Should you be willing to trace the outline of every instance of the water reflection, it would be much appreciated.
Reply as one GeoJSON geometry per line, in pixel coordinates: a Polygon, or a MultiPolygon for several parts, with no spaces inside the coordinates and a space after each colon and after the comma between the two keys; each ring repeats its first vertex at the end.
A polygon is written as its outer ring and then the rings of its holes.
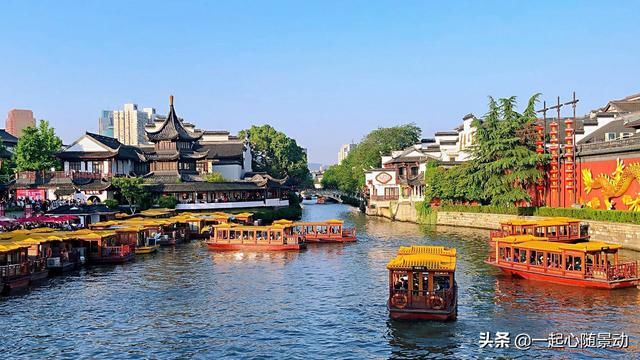
{"type": "MultiPolygon", "coordinates": [[[[0,298],[0,350],[4,358],[28,357],[141,358],[245,358],[281,357],[294,358],[525,358],[538,357],[574,358],[607,357],[630,358],[637,349],[640,317],[637,313],[639,290],[598,291],[544,284],[507,277],[483,263],[487,253],[488,232],[461,228],[422,226],[366,217],[350,207],[339,205],[307,205],[304,214],[306,220],[339,218],[358,230],[358,242],[347,244],[311,244],[304,252],[209,252],[204,244],[195,242],[174,248],[163,248],[159,253],[122,266],[96,267],[55,278],[21,296],[0,298]],[[388,272],[385,267],[400,245],[433,244],[457,247],[458,251],[459,316],[457,321],[446,323],[411,323],[390,321],[386,310],[388,272]],[[550,332],[625,331],[630,334],[630,349],[626,352],[599,350],[558,352],[540,347],[528,351],[480,349],[478,343],[480,331],[528,332],[533,336],[545,336],[550,332]]],[[[625,256],[638,258],[636,253],[625,252],[625,256]]]]}

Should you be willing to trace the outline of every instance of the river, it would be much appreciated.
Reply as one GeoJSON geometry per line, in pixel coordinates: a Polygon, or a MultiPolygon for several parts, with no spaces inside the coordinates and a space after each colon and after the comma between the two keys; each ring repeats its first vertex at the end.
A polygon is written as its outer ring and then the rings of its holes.
{"type": "MultiPolygon", "coordinates": [[[[438,229],[368,217],[345,205],[305,205],[304,216],[307,220],[338,218],[357,228],[359,242],[345,245],[317,244],[300,253],[212,253],[200,241],[166,249],[126,265],[88,268],[66,276],[51,278],[43,285],[20,295],[0,298],[0,353],[4,359],[21,358],[306,358],[530,358],[535,357],[578,358],[637,358],[640,333],[638,308],[640,290],[595,291],[508,278],[483,263],[488,249],[488,231],[461,229],[438,229]],[[385,266],[400,245],[427,244],[451,246],[458,249],[457,281],[460,290],[458,321],[445,323],[430,322],[408,323],[389,321],[386,307],[388,274],[385,266]],[[549,333],[624,332],[630,337],[628,349],[547,349],[546,344],[533,344],[530,350],[483,348],[479,346],[480,332],[526,333],[535,338],[547,337],[549,333]]],[[[629,252],[624,256],[638,258],[637,254],[629,252]]]]}

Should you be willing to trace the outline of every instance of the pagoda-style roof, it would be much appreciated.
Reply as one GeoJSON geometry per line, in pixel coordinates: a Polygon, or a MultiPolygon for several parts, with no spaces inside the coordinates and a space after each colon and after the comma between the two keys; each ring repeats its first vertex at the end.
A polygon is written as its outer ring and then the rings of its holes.
{"type": "Polygon", "coordinates": [[[170,110],[166,120],[160,126],[158,130],[154,131],[147,131],[146,135],[149,141],[154,142],[165,140],[195,141],[201,138],[203,134],[201,131],[191,131],[187,130],[176,114],[173,104],[173,96],[170,96],[170,110]]]}
{"type": "Polygon", "coordinates": [[[204,159],[208,156],[208,151],[159,151],[157,152],[151,152],[145,154],[147,158],[151,161],[172,161],[180,159],[199,160],[204,159]]]}

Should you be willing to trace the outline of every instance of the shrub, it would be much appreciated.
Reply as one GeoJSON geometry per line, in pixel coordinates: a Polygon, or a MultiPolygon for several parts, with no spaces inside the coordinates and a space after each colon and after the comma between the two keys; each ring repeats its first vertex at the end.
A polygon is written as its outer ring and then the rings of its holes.
{"type": "Polygon", "coordinates": [[[113,199],[108,199],[104,201],[104,205],[111,209],[117,209],[119,205],[119,203],[117,200],[113,199]]]}
{"type": "Polygon", "coordinates": [[[211,172],[213,173],[206,174],[205,177],[205,181],[212,183],[214,183],[227,182],[228,180],[224,178],[222,174],[218,172],[211,172]]]}
{"type": "Polygon", "coordinates": [[[437,209],[440,211],[460,212],[479,213],[507,214],[513,215],[528,216],[534,215],[535,208],[531,207],[510,207],[488,206],[480,206],[458,205],[443,205],[437,209]]]}
{"type": "Polygon", "coordinates": [[[587,220],[603,221],[625,223],[640,224],[640,212],[613,210],[601,210],[586,208],[554,208],[542,207],[535,210],[534,215],[539,216],[556,216],[569,217],[587,220]]]}
{"type": "Polygon", "coordinates": [[[174,209],[179,201],[176,198],[172,196],[168,196],[164,195],[165,196],[161,196],[158,200],[158,207],[163,208],[174,209]]]}

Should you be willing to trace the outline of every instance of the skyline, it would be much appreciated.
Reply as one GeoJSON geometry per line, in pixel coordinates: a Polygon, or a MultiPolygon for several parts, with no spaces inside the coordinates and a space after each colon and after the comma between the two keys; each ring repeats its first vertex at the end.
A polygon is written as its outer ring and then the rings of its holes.
{"type": "Polygon", "coordinates": [[[255,2],[189,2],[174,8],[171,2],[149,2],[25,3],[9,1],[0,17],[0,30],[5,35],[4,56],[0,58],[0,110],[4,115],[12,108],[32,109],[36,118],[49,120],[67,145],[87,131],[97,132],[99,111],[117,109],[130,102],[168,113],[168,96],[174,94],[177,113],[202,129],[238,131],[249,126],[267,123],[297,140],[299,145],[308,149],[310,162],[335,164],[340,145],[358,141],[374,128],[413,122],[423,129],[423,137],[458,126],[466,113],[483,116],[489,94],[496,97],[517,95],[521,105],[535,92],[543,93],[541,99],[553,103],[558,95],[566,102],[576,90],[579,116],[616,98],[639,92],[637,64],[640,52],[631,46],[640,31],[633,26],[640,4],[620,1],[613,6],[599,2],[529,3],[508,2],[437,4],[410,2],[395,6],[380,2],[335,3],[255,2]],[[545,19],[536,15],[545,10],[545,19]]]}

